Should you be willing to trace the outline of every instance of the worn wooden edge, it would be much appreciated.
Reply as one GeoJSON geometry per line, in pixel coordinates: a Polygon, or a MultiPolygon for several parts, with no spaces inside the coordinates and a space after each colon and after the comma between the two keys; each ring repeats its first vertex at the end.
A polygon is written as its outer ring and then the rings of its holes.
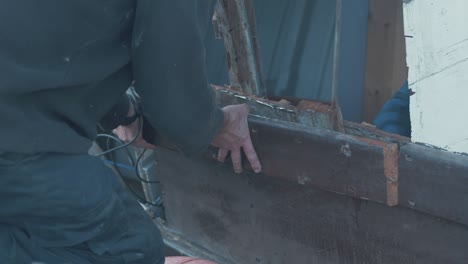
{"type": "Polygon", "coordinates": [[[166,247],[168,247],[183,256],[195,257],[196,258],[209,260],[221,264],[236,264],[220,256],[219,256],[205,248],[202,247],[192,242],[187,238],[165,225],[161,220],[155,219],[153,221],[160,231],[163,238],[163,241],[166,247]]]}
{"type": "Polygon", "coordinates": [[[399,170],[401,186],[399,192],[400,200],[400,205],[408,208],[439,217],[461,224],[468,227],[468,156],[450,152],[429,146],[412,143],[401,145],[399,161],[399,170]]]}
{"type": "Polygon", "coordinates": [[[247,95],[232,87],[224,87],[212,85],[215,93],[218,105],[222,107],[231,104],[246,104],[250,107],[250,112],[255,115],[264,116],[268,118],[302,124],[312,127],[316,127],[339,131],[341,126],[337,127],[338,121],[341,114],[339,108],[334,108],[329,104],[305,100],[300,101],[297,107],[285,102],[285,100],[278,102],[251,95],[247,95]]]}

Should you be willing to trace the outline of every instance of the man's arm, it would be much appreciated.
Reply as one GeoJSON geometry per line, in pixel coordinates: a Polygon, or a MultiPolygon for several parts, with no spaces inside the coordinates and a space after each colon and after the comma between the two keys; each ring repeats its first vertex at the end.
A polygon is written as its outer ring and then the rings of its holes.
{"type": "Polygon", "coordinates": [[[142,99],[142,104],[145,115],[151,124],[162,134],[173,140],[184,153],[191,154],[199,153],[208,146],[223,124],[223,113],[215,104],[211,89],[208,85],[205,70],[205,53],[199,30],[197,11],[197,1],[167,0],[154,1],[150,0],[138,0],[132,43],[132,61],[137,90],[142,99]]]}
{"type": "Polygon", "coordinates": [[[179,148],[187,154],[194,154],[199,153],[211,143],[221,148],[219,160],[223,160],[230,151],[232,156],[234,167],[237,172],[241,172],[240,159],[240,150],[243,149],[255,171],[259,172],[261,167],[251,143],[247,122],[248,109],[244,106],[234,106],[221,109],[216,107],[212,90],[208,84],[205,71],[205,52],[200,33],[199,21],[204,21],[197,16],[198,1],[170,0],[138,0],[132,43],[132,62],[137,91],[141,95],[143,110],[147,119],[159,132],[178,144],[179,148]]]}

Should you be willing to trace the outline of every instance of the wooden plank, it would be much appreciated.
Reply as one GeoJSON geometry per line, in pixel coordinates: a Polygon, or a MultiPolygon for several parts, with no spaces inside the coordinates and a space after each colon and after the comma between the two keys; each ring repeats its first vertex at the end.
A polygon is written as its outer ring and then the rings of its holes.
{"type": "MultiPolygon", "coordinates": [[[[361,199],[385,203],[391,206],[398,205],[398,148],[397,144],[342,134],[321,129],[314,129],[302,125],[252,116],[249,121],[253,143],[261,160],[263,169],[262,173],[271,177],[283,179],[304,185],[311,185],[321,189],[361,199]]],[[[205,154],[206,158],[216,160],[217,150],[213,148],[205,154]]],[[[251,171],[248,162],[244,160],[245,169],[251,171]]]]}
{"type": "Polygon", "coordinates": [[[332,130],[334,127],[333,111],[329,105],[328,105],[323,109],[314,108],[311,101],[301,101],[304,103],[296,107],[288,104],[272,101],[254,96],[248,96],[241,92],[236,91],[230,88],[217,86],[213,86],[215,92],[217,104],[221,107],[233,104],[246,104],[250,107],[250,114],[267,117],[273,119],[286,121],[295,123],[299,123],[313,127],[318,127],[332,130]]]}
{"type": "MultiPolygon", "coordinates": [[[[277,121],[272,122],[267,119],[257,118],[251,118],[250,123],[252,140],[263,165],[263,173],[268,176],[286,179],[304,185],[312,185],[322,189],[351,196],[357,198],[376,201],[396,206],[397,196],[397,190],[391,188],[387,189],[387,185],[391,182],[397,184],[397,177],[392,177],[386,174],[386,160],[390,159],[390,163],[394,162],[393,167],[397,166],[397,159],[391,160],[391,153],[387,149],[395,150],[396,144],[387,143],[360,138],[320,129],[313,129],[300,125],[277,121]]],[[[392,165],[387,163],[387,167],[392,165]]]]}
{"type": "Polygon", "coordinates": [[[221,36],[224,40],[227,56],[228,69],[230,80],[232,85],[241,89],[247,94],[253,94],[261,97],[266,96],[266,92],[263,81],[258,41],[256,34],[256,26],[254,12],[253,0],[218,0],[216,7],[216,20],[215,24],[217,28],[216,33],[221,36]]]}
{"type": "Polygon", "coordinates": [[[406,54],[403,23],[403,17],[402,0],[370,0],[369,5],[368,40],[364,106],[364,113],[363,120],[371,124],[382,107],[404,83],[408,77],[408,71],[406,65],[406,54]]]}
{"type": "MultiPolygon", "coordinates": [[[[202,159],[189,159],[174,152],[159,149],[157,153],[159,164],[159,173],[163,186],[168,228],[207,249],[226,258],[233,263],[253,264],[264,263],[274,264],[291,263],[340,263],[355,264],[397,263],[402,264],[425,263],[431,264],[450,263],[465,264],[467,259],[468,230],[466,226],[459,225],[405,208],[397,207],[388,207],[382,204],[352,198],[320,190],[312,186],[259,174],[244,173],[240,174],[233,173],[231,168],[222,164],[202,159]]],[[[323,178],[327,176],[323,170],[317,170],[314,176],[323,178]]],[[[322,158],[313,156],[310,160],[314,158],[324,162],[329,162],[322,158]]]]}
{"type": "Polygon", "coordinates": [[[163,237],[164,243],[166,246],[165,253],[166,251],[166,256],[186,256],[195,257],[201,259],[209,260],[221,264],[236,264],[226,259],[222,256],[215,254],[208,249],[202,247],[196,243],[188,240],[182,235],[169,228],[165,224],[165,222],[160,219],[154,221],[160,230],[163,237]]]}
{"type": "MultiPolygon", "coordinates": [[[[331,125],[328,111],[320,112],[320,106],[313,106],[318,111],[312,112],[307,110],[313,102],[301,105],[297,108],[293,106],[258,98],[254,96],[245,96],[230,89],[214,87],[219,105],[246,103],[251,107],[251,115],[249,121],[251,128],[252,139],[263,164],[265,174],[273,177],[284,178],[296,182],[313,185],[322,189],[351,196],[356,198],[373,200],[393,206],[398,204],[398,138],[386,138],[358,126],[354,127],[348,124],[349,132],[358,131],[359,133],[349,135],[331,131],[329,127],[324,129],[323,124],[331,125]]],[[[155,144],[167,146],[167,142],[161,140],[155,144]]],[[[207,153],[208,157],[216,156],[215,153],[207,153]]],[[[151,133],[144,130],[144,134],[151,133]]]]}
{"type": "Polygon", "coordinates": [[[424,146],[413,144],[408,144],[401,147],[401,151],[399,164],[401,205],[460,223],[468,227],[468,156],[460,155],[424,146]]]}

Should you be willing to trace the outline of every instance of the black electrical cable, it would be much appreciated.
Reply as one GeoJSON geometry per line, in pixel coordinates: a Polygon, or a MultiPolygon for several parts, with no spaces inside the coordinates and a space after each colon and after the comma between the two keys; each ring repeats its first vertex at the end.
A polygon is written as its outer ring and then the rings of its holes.
{"type": "MultiPolygon", "coordinates": [[[[107,150],[102,152],[95,156],[100,157],[109,154],[113,155],[110,158],[113,164],[114,169],[116,170],[119,176],[123,179],[123,175],[116,163],[115,158],[115,151],[125,148],[128,157],[132,165],[139,180],[146,183],[161,183],[158,181],[149,181],[142,178],[139,173],[138,169],[139,163],[144,154],[146,151],[145,149],[139,156],[135,164],[132,157],[127,147],[133,143],[138,137],[142,130],[143,125],[143,121],[140,115],[138,119],[139,124],[139,128],[137,132],[133,139],[127,143],[124,142],[118,138],[112,135],[106,134],[98,134],[97,137],[102,137],[107,138],[106,144],[107,150]],[[120,146],[115,147],[109,150],[109,140],[111,139],[120,144],[120,146]]],[[[154,206],[159,207],[161,206],[161,204],[157,204],[149,201],[142,197],[127,183],[123,181],[124,183],[130,191],[140,202],[154,206]]]]}
{"type": "MultiPolygon", "coordinates": [[[[98,157],[105,155],[110,153],[127,147],[134,143],[140,134],[142,130],[143,126],[143,121],[141,116],[139,116],[138,121],[138,130],[135,136],[128,142],[121,145],[108,150],[102,152],[96,155],[98,157]]],[[[123,142],[119,139],[111,135],[105,134],[99,134],[95,137],[100,137],[111,138],[117,141],[122,143],[123,142]]]]}
{"type": "MultiPolygon", "coordinates": [[[[148,204],[154,206],[159,207],[162,205],[151,202],[144,198],[139,195],[128,183],[123,180],[124,183],[132,194],[141,202],[145,204],[148,204]]],[[[121,178],[123,179],[123,176],[120,170],[116,164],[115,163],[115,159],[112,159],[112,160],[114,163],[114,167],[121,178]]]]}
{"type": "MultiPolygon", "coordinates": [[[[128,183],[123,180],[123,175],[119,167],[116,163],[115,158],[115,152],[109,152],[112,156],[109,158],[113,161],[113,166],[119,176],[127,187],[128,189],[140,202],[154,206],[160,207],[161,205],[149,201],[139,195],[128,183]]],[[[109,148],[109,139],[113,139],[115,138],[117,142],[122,142],[118,139],[114,137],[109,135],[110,137],[107,138],[106,147],[109,148]]],[[[130,152],[126,152],[129,156],[130,159],[131,157],[130,152]]],[[[135,168],[137,168],[137,165],[135,165],[135,168]]]]}

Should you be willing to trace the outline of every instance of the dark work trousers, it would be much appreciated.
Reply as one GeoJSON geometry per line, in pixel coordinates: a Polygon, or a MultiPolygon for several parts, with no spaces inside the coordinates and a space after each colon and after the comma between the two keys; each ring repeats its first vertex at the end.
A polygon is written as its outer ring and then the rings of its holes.
{"type": "Polygon", "coordinates": [[[77,263],[82,264],[117,263],[142,263],[155,264],[164,263],[163,246],[160,232],[132,195],[121,183],[112,170],[105,166],[98,158],[86,155],[42,154],[31,156],[4,153],[0,155],[0,263],[77,263]]]}

